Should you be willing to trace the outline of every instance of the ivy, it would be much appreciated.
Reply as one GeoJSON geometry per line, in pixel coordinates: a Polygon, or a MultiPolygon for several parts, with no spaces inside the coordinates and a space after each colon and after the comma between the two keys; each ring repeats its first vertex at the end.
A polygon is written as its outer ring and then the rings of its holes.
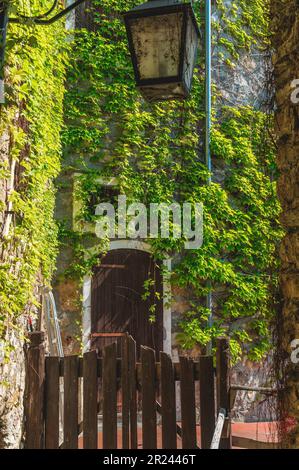
{"type": "MultiPolygon", "coordinates": [[[[196,344],[204,345],[224,333],[230,334],[232,353],[236,360],[245,349],[252,359],[260,359],[269,347],[269,323],[271,319],[271,289],[275,286],[276,248],[281,232],[278,222],[279,209],[276,197],[274,151],[269,116],[250,108],[223,108],[214,119],[212,142],[213,165],[224,170],[224,180],[207,186],[207,173],[202,152],[203,91],[203,65],[201,57],[195,75],[192,96],[185,102],[148,105],[136,91],[121,13],[136,4],[134,0],[94,0],[93,5],[95,27],[93,31],[81,30],[75,33],[68,70],[65,104],[65,126],[62,136],[64,147],[64,168],[82,172],[80,195],[83,205],[80,217],[82,222],[93,218],[88,202],[96,187],[98,176],[117,176],[121,193],[131,201],[149,202],[204,202],[204,244],[201,249],[183,252],[183,241],[159,239],[152,241],[154,254],[158,259],[181,252],[181,260],[176,266],[171,279],[173,283],[189,291],[190,307],[182,319],[179,339],[184,348],[191,348],[196,344]],[[211,288],[214,293],[214,324],[207,328],[208,312],[203,301],[211,288]]],[[[34,290],[38,276],[43,282],[50,282],[57,251],[57,228],[53,218],[55,191],[53,180],[59,174],[61,153],[60,134],[62,123],[65,68],[69,43],[65,39],[62,22],[45,28],[28,23],[21,26],[10,25],[8,34],[7,75],[7,104],[1,111],[1,134],[10,131],[10,161],[16,158],[20,177],[12,197],[15,221],[8,238],[3,243],[3,256],[0,274],[1,303],[0,334],[4,340],[8,327],[16,327],[19,316],[35,303],[34,290]]],[[[261,0],[239,0],[229,3],[217,0],[217,13],[214,17],[214,40],[218,45],[218,59],[233,67],[243,51],[268,47],[268,3],[261,0]]],[[[82,277],[107,249],[107,243],[96,240],[97,252],[86,258],[86,252],[96,243],[83,233],[76,233],[60,224],[61,242],[73,246],[75,262],[65,274],[82,277]]],[[[11,5],[15,11],[34,14],[52,2],[35,0],[22,0],[11,5]]],[[[0,175],[9,177],[9,166],[4,162],[0,175]]],[[[201,2],[196,2],[195,9],[200,20],[201,2]]],[[[150,320],[154,319],[154,312],[149,312],[150,320]]]]}
{"type": "MultiPolygon", "coordinates": [[[[204,95],[203,80],[203,60],[201,56],[195,74],[191,97],[183,103],[170,102],[150,105],[144,101],[136,90],[121,13],[137,4],[134,0],[95,0],[93,4],[95,26],[92,31],[83,29],[76,32],[68,72],[68,88],[65,100],[66,125],[63,134],[65,167],[80,171],[81,222],[93,220],[94,213],[88,204],[91,194],[95,192],[99,175],[118,178],[120,193],[125,193],[129,201],[152,202],[204,202],[204,243],[201,249],[184,252],[182,240],[151,239],[154,255],[159,259],[181,253],[181,260],[176,266],[170,281],[189,292],[190,308],[182,319],[178,339],[184,348],[191,348],[196,344],[204,345],[226,332],[230,335],[232,354],[236,361],[244,351],[253,359],[259,360],[270,347],[269,324],[272,318],[271,296],[277,282],[273,273],[277,267],[276,245],[282,234],[278,221],[279,207],[276,196],[276,173],[271,116],[249,107],[222,107],[214,118],[212,138],[213,166],[222,170],[224,177],[221,183],[214,181],[209,187],[202,148],[204,95]],[[208,312],[205,306],[205,297],[211,289],[214,293],[214,322],[212,327],[207,326],[208,312]]],[[[214,15],[214,40],[218,45],[218,60],[233,66],[245,50],[266,49],[268,42],[268,3],[261,0],[240,0],[229,3],[217,0],[217,11],[214,15]]],[[[84,253],[87,243],[82,230],[75,245],[84,253]]],[[[194,6],[200,22],[202,2],[198,2],[194,6]]]]}
{"type": "MultiPolygon", "coordinates": [[[[16,159],[15,184],[14,189],[10,196],[14,215],[9,234],[1,243],[0,288],[0,338],[5,357],[11,349],[9,332],[14,328],[21,337],[24,332],[19,320],[24,313],[30,313],[38,303],[36,293],[37,285],[49,284],[55,264],[57,249],[57,228],[53,215],[55,200],[54,180],[60,171],[61,149],[60,134],[62,123],[65,70],[67,59],[67,46],[63,24],[44,27],[35,26],[29,22],[21,25],[9,25],[7,38],[6,61],[6,104],[1,106],[0,132],[2,136],[9,135],[9,150],[8,161],[4,158],[1,169],[3,176],[8,177],[12,161],[16,159]]],[[[34,14],[50,6],[53,1],[27,0],[11,3],[11,16],[22,14],[34,14]]]]}

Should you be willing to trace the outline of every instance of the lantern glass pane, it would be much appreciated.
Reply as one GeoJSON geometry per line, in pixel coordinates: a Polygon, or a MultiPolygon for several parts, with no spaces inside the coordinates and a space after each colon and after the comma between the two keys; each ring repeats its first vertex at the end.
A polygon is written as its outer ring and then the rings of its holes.
{"type": "Polygon", "coordinates": [[[142,80],[177,76],[179,72],[180,51],[182,36],[183,12],[176,12],[169,14],[143,17],[130,20],[131,31],[140,79],[142,80]]]}
{"type": "Polygon", "coordinates": [[[196,59],[196,55],[198,42],[198,34],[192,20],[191,15],[188,15],[186,37],[186,48],[184,60],[183,76],[184,78],[185,84],[188,90],[191,88],[193,73],[194,68],[196,59]]]}

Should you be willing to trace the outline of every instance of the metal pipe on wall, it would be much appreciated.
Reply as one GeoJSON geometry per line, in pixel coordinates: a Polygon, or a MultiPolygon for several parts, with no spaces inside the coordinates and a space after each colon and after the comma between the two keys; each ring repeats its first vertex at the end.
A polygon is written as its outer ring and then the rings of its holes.
{"type": "MultiPolygon", "coordinates": [[[[211,0],[205,0],[205,159],[207,168],[209,172],[208,180],[208,184],[211,184],[211,174],[212,170],[211,153],[210,142],[211,144],[211,128],[212,106],[212,99],[211,88],[212,84],[211,67],[212,46],[211,23],[211,0]]],[[[213,321],[212,302],[212,292],[210,290],[207,296],[206,303],[209,313],[208,325],[212,326],[213,321]]],[[[212,341],[207,346],[207,353],[211,355],[212,345],[212,341]]],[[[207,287],[211,290],[211,282],[208,281],[207,287]]]]}

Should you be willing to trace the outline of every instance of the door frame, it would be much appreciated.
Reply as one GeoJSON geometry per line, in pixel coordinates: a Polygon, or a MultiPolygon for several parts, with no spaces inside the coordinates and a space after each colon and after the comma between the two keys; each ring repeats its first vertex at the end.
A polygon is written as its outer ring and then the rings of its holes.
{"type": "MultiPolygon", "coordinates": [[[[163,273],[163,351],[167,353],[171,356],[172,352],[171,311],[170,300],[171,286],[169,276],[168,274],[163,273]]],[[[89,351],[90,347],[91,321],[91,292],[92,276],[86,275],[83,280],[83,300],[82,304],[83,310],[83,334],[82,338],[83,346],[83,352],[89,351]]],[[[128,250],[136,250],[146,252],[150,254],[152,253],[151,246],[144,242],[136,240],[118,240],[114,241],[110,241],[108,251],[123,249],[128,250]]],[[[171,258],[168,257],[162,261],[167,273],[171,273],[171,258]]]]}

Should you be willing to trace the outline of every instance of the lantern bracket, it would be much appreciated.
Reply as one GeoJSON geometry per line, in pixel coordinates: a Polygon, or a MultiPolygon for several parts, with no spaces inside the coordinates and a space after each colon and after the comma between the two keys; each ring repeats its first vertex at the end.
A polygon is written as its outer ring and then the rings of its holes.
{"type": "Polygon", "coordinates": [[[34,24],[44,26],[51,25],[65,16],[77,7],[85,2],[87,0],[77,0],[65,8],[55,15],[49,18],[58,5],[58,0],[53,0],[52,6],[45,12],[32,17],[23,15],[19,15],[18,17],[9,17],[9,4],[8,0],[2,0],[0,3],[0,104],[4,104],[4,64],[5,56],[6,36],[8,23],[17,24],[34,24]]]}
{"type": "Polygon", "coordinates": [[[60,0],[54,0],[54,2],[49,10],[48,10],[44,13],[42,13],[33,17],[31,17],[24,15],[20,14],[19,17],[20,18],[25,20],[40,19],[49,16],[54,10],[58,4],[58,1],[60,0]]]}
{"type": "MultiPolygon", "coordinates": [[[[87,0],[77,0],[73,3],[52,17],[48,19],[43,19],[48,17],[54,10],[58,4],[58,0],[54,0],[52,7],[45,13],[34,17],[25,16],[21,15],[18,17],[11,17],[7,20],[11,23],[18,24],[23,24],[27,22],[32,22],[39,25],[49,25],[54,23],[69,13],[78,6],[84,3],[87,0]]],[[[2,4],[5,2],[1,2],[2,4]]]]}

